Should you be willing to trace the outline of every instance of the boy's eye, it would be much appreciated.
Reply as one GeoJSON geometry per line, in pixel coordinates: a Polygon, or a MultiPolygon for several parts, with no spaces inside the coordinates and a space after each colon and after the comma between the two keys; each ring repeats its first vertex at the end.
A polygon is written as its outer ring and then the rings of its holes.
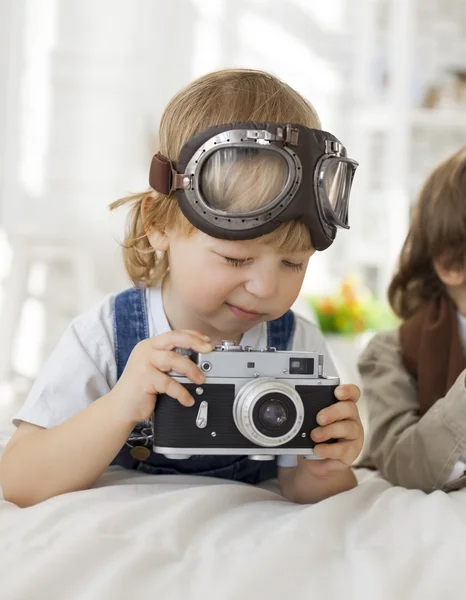
{"type": "Polygon", "coordinates": [[[238,259],[230,257],[224,256],[225,260],[230,264],[234,266],[240,266],[244,265],[247,261],[247,259],[238,259]]]}
{"type": "Polygon", "coordinates": [[[283,264],[287,267],[295,271],[300,271],[303,269],[304,265],[304,263],[293,263],[289,261],[283,261],[283,264]]]}
{"type": "MultiPolygon", "coordinates": [[[[224,256],[226,261],[233,266],[239,267],[244,265],[248,263],[251,259],[240,259],[224,256]]],[[[304,266],[304,263],[295,263],[288,261],[283,261],[283,264],[288,268],[298,272],[302,270],[304,266]]]]}

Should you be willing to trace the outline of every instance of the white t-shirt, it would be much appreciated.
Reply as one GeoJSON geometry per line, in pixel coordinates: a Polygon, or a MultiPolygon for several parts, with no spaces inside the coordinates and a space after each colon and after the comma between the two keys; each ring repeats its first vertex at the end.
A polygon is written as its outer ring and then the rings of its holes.
{"type": "MultiPolygon", "coordinates": [[[[117,383],[117,368],[115,359],[113,325],[113,294],[104,299],[100,305],[75,319],[68,327],[33,385],[25,402],[13,419],[15,425],[23,421],[46,428],[51,428],[61,424],[88,406],[97,399],[107,394],[117,383]]],[[[325,355],[324,367],[327,375],[336,375],[336,370],[327,350],[324,338],[318,327],[297,314],[291,349],[298,351],[314,351],[325,355]]],[[[171,330],[164,310],[161,286],[146,290],[150,336],[154,337],[171,330]]],[[[259,323],[243,335],[241,343],[255,348],[267,346],[267,323],[259,323]]],[[[278,462],[280,466],[293,466],[297,464],[296,457],[282,456],[278,462]]]]}

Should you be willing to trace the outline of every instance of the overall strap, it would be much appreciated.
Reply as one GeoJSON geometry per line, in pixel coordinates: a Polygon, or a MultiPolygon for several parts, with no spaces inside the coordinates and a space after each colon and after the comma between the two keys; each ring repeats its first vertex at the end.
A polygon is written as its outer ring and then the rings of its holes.
{"type": "Polygon", "coordinates": [[[282,351],[290,349],[292,343],[296,322],[296,318],[292,310],[288,310],[284,315],[277,319],[267,323],[267,343],[269,347],[274,347],[278,350],[282,351]]]}
{"type": "Polygon", "coordinates": [[[113,318],[115,354],[117,369],[117,378],[119,379],[125,367],[129,357],[134,347],[141,341],[149,337],[149,329],[145,296],[144,289],[131,288],[116,295],[114,299],[113,318]]]}
{"type": "MultiPolygon", "coordinates": [[[[115,355],[117,370],[117,380],[121,377],[133,348],[141,341],[149,337],[149,329],[146,306],[145,293],[143,289],[131,288],[116,295],[114,299],[113,310],[113,320],[115,355]]],[[[153,441],[153,428],[150,419],[138,423],[130,434],[127,441],[126,447],[134,449],[142,445],[147,456],[153,441]]],[[[114,463],[118,464],[118,456],[114,463]]]]}

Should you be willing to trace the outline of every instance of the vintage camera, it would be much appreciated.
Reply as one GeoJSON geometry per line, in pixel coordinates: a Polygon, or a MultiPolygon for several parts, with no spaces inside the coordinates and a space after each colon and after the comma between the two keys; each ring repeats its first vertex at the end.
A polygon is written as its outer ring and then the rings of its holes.
{"type": "Polygon", "coordinates": [[[257,460],[267,460],[283,454],[302,455],[308,458],[316,458],[312,449],[315,444],[310,437],[311,431],[317,426],[316,417],[320,410],[336,402],[334,391],[339,384],[339,378],[325,376],[323,370],[324,355],[312,352],[277,351],[274,347],[255,349],[225,340],[210,353],[204,354],[182,349],[175,350],[193,360],[206,375],[205,384],[195,385],[185,377],[172,372],[171,375],[188,389],[195,400],[195,405],[187,408],[166,394],[158,397],[153,419],[154,435],[154,451],[175,459],[188,458],[192,455],[246,455],[257,460]]]}

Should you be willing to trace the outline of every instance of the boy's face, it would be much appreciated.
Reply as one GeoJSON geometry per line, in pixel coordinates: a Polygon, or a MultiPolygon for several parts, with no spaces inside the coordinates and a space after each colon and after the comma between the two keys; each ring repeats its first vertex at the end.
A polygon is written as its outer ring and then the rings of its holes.
{"type": "Polygon", "coordinates": [[[164,236],[169,256],[170,272],[164,287],[164,303],[168,318],[173,328],[195,328],[211,336],[236,337],[260,322],[276,319],[290,308],[300,292],[309,258],[315,251],[299,252],[285,255],[259,240],[235,241],[219,240],[198,231],[187,237],[171,231],[164,236]]]}

